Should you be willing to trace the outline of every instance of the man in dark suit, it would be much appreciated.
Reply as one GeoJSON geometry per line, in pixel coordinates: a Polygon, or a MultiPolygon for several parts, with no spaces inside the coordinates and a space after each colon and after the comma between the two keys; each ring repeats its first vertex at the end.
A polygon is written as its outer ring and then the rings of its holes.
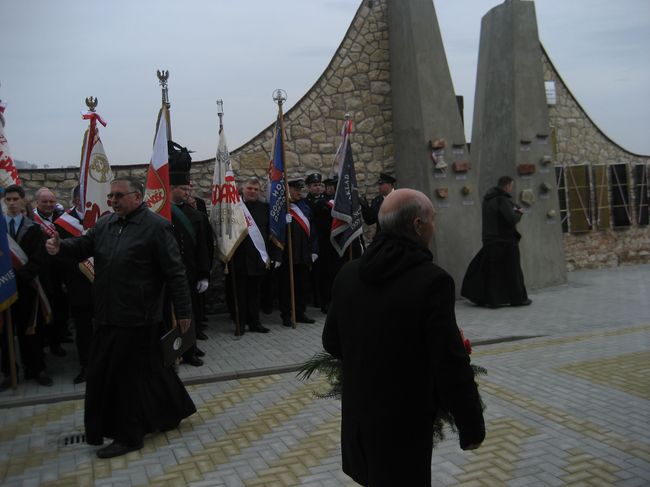
{"type": "MultiPolygon", "coordinates": [[[[190,180],[191,193],[186,202],[193,208],[197,210],[202,215],[203,225],[205,229],[204,234],[205,234],[208,251],[209,268],[211,274],[214,261],[215,240],[213,231],[212,231],[206,204],[204,199],[200,195],[194,182],[190,180]]],[[[202,339],[205,335],[203,332],[207,327],[206,298],[207,292],[199,294],[199,307],[198,311],[200,314],[195,318],[198,326],[197,332],[197,336],[202,339]]],[[[208,280],[210,283],[210,276],[208,280]]]]}
{"type": "Polygon", "coordinates": [[[265,254],[268,262],[268,256],[266,252],[268,248],[269,222],[269,204],[259,200],[261,188],[260,181],[254,177],[246,180],[242,187],[242,195],[244,203],[260,234],[253,235],[250,226],[248,235],[237,248],[232,259],[232,271],[235,276],[234,282],[236,289],[237,302],[239,313],[239,318],[244,324],[239,332],[244,333],[246,324],[251,332],[268,333],[269,329],[263,326],[260,321],[261,291],[262,282],[268,271],[267,264],[263,259],[262,254],[265,254]]]}
{"type": "MultiPolygon", "coordinates": [[[[321,304],[320,308],[323,313],[327,314],[331,297],[331,290],[334,279],[339,271],[344,262],[350,260],[350,255],[347,251],[342,258],[332,244],[330,239],[333,219],[332,216],[332,211],[336,189],[338,182],[338,177],[334,176],[323,181],[328,195],[320,201],[314,208],[313,218],[317,232],[318,240],[319,257],[316,262],[320,263],[321,271],[319,280],[320,288],[321,304]]],[[[360,237],[351,244],[352,252],[352,258],[358,258],[362,252],[362,237],[360,237]]]]}
{"type": "MultiPolygon", "coordinates": [[[[315,215],[316,209],[319,205],[325,201],[324,186],[321,174],[316,172],[306,175],[305,182],[307,189],[307,194],[304,200],[309,206],[312,216],[315,215]]],[[[322,298],[321,295],[321,281],[324,274],[327,270],[324,265],[321,259],[317,259],[312,265],[309,274],[309,286],[308,286],[314,307],[321,307],[322,298]]],[[[319,243],[321,238],[319,234],[319,243]]]]}
{"type": "Polygon", "coordinates": [[[429,247],[434,233],[434,211],[432,203],[425,195],[415,190],[401,189],[394,192],[385,199],[379,212],[382,231],[361,257],[345,265],[335,280],[332,300],[323,333],[323,348],[342,361],[342,443],[343,471],[360,484],[375,487],[403,485],[414,486],[430,486],[434,420],[439,409],[449,411],[453,416],[460,438],[460,445],[463,450],[475,449],[482,443],[485,433],[482,409],[472,369],[454,316],[455,296],[453,279],[434,263],[429,247]]]}
{"type": "MultiPolygon", "coordinates": [[[[293,269],[296,322],[301,323],[312,323],[316,321],[306,315],[305,287],[309,278],[309,271],[313,262],[318,258],[317,240],[309,206],[302,197],[301,191],[304,186],[303,179],[292,179],[288,183],[291,206],[291,245],[293,269]]],[[[284,247],[279,270],[280,294],[280,308],[283,325],[289,327],[293,326],[291,315],[290,282],[289,246],[287,242],[284,247]]]]}
{"type": "MultiPolygon", "coordinates": [[[[60,256],[54,256],[52,258],[66,285],[68,301],[75,328],[75,339],[80,365],[80,370],[73,380],[74,385],[85,382],[88,363],[88,357],[93,329],[93,308],[92,281],[94,277],[86,266],[83,273],[81,269],[87,263],[79,263],[73,259],[60,256]]],[[[56,229],[61,239],[65,239],[79,236],[79,232],[82,228],[84,213],[80,207],[80,188],[78,184],[73,190],[72,197],[73,205],[66,213],[71,220],[59,217],[55,222],[56,229]],[[74,228],[74,223],[78,225],[74,228]]]]}
{"type": "MultiPolygon", "coordinates": [[[[41,314],[35,284],[40,272],[46,261],[47,257],[44,246],[45,239],[39,226],[22,214],[25,208],[25,191],[21,186],[11,185],[5,189],[4,198],[7,210],[5,217],[9,234],[20,247],[28,260],[25,264],[14,268],[16,276],[18,299],[11,307],[11,311],[17,335],[24,372],[25,379],[32,379],[43,386],[52,386],[53,380],[46,374],[41,333],[34,324],[41,322],[41,314]]],[[[8,334],[5,330],[2,339],[2,368],[5,378],[0,389],[4,389],[8,384],[10,367],[8,351],[8,334]]]]}
{"type": "MultiPolygon", "coordinates": [[[[47,329],[46,337],[51,353],[56,356],[61,357],[65,356],[66,352],[61,346],[62,341],[68,336],[68,299],[64,289],[63,276],[65,271],[57,260],[46,255],[47,259],[40,273],[41,280],[52,309],[53,321],[47,329]]],[[[34,211],[34,221],[39,224],[46,239],[52,237],[55,230],[54,222],[63,214],[63,210],[58,207],[56,195],[48,187],[42,187],[35,193],[36,207],[34,211]]]]}
{"type": "Polygon", "coordinates": [[[378,214],[381,206],[385,198],[392,192],[397,181],[393,176],[385,173],[380,173],[380,176],[377,182],[379,193],[369,204],[365,198],[361,198],[359,199],[362,209],[362,215],[365,223],[368,225],[376,224],[376,232],[378,233],[382,229],[378,221],[378,214]]]}

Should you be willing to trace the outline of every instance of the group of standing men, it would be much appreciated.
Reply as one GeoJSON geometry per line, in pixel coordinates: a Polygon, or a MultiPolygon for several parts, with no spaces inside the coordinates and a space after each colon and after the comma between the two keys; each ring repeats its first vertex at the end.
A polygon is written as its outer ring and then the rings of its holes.
{"type": "MultiPolygon", "coordinates": [[[[52,356],[62,357],[68,354],[61,344],[72,342],[72,335],[68,329],[68,317],[72,316],[75,326],[75,340],[81,369],[74,379],[75,385],[85,381],[92,330],[93,309],[92,311],[91,282],[83,270],[87,268],[70,259],[52,258],[46,254],[44,244],[46,239],[58,233],[65,238],[71,236],[68,225],[62,227],[60,217],[64,216],[80,225],[84,215],[79,210],[79,187],[74,187],[72,194],[73,206],[65,212],[57,203],[55,194],[47,188],[40,188],[35,195],[36,208],[32,209],[21,186],[11,185],[4,189],[5,218],[12,252],[16,257],[14,261],[18,298],[10,310],[15,324],[25,379],[35,381],[42,386],[50,386],[54,383],[47,373],[44,349],[48,349],[52,356]]],[[[10,367],[7,332],[2,334],[2,371],[4,375],[0,390],[10,387],[10,367]]]]}

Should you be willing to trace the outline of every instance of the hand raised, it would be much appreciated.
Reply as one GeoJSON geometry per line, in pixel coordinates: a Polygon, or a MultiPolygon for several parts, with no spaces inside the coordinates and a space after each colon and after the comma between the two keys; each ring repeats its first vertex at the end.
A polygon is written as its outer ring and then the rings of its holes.
{"type": "Polygon", "coordinates": [[[45,244],[46,250],[50,255],[55,255],[59,253],[60,249],[60,238],[58,232],[54,231],[54,236],[47,240],[45,244]]]}

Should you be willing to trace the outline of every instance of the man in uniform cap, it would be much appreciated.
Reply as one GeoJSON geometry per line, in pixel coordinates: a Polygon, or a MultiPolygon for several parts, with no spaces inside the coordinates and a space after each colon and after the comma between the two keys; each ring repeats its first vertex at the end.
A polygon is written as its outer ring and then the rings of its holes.
{"type": "MultiPolygon", "coordinates": [[[[171,141],[168,148],[169,152],[170,179],[172,202],[172,218],[173,232],[179,246],[181,257],[186,269],[186,274],[191,298],[193,319],[197,338],[206,339],[205,334],[197,328],[196,316],[200,316],[200,309],[199,294],[205,292],[208,286],[208,280],[210,269],[209,253],[206,235],[207,230],[202,214],[190,206],[187,201],[191,193],[190,177],[191,157],[187,149],[171,141]]],[[[204,362],[197,356],[203,353],[193,344],[183,355],[183,362],[195,366],[201,366],[204,362]]]]}
{"type": "Polygon", "coordinates": [[[306,187],[307,185],[308,194],[306,198],[311,207],[319,200],[322,199],[323,195],[324,188],[321,173],[311,173],[306,176],[305,181],[306,187]]]}
{"type": "MultiPolygon", "coordinates": [[[[301,191],[304,186],[303,179],[292,179],[288,181],[291,206],[291,240],[296,316],[296,322],[301,323],[312,323],[316,321],[306,315],[305,290],[309,270],[317,257],[317,245],[316,232],[312,220],[309,206],[302,197],[301,191]]],[[[283,325],[288,327],[292,326],[291,315],[290,287],[289,274],[289,247],[288,241],[284,248],[281,264],[279,268],[280,282],[280,307],[283,325]]]]}
{"type": "Polygon", "coordinates": [[[369,205],[365,198],[360,198],[363,218],[366,224],[371,225],[376,223],[376,232],[378,233],[381,229],[378,220],[379,209],[385,198],[394,190],[394,186],[397,181],[394,177],[386,173],[380,173],[380,176],[377,182],[378,188],[380,194],[374,198],[369,205]]]}
{"type": "Polygon", "coordinates": [[[338,181],[338,177],[339,176],[335,175],[331,177],[324,180],[323,182],[325,189],[325,198],[329,200],[330,199],[334,198],[338,181]]]}

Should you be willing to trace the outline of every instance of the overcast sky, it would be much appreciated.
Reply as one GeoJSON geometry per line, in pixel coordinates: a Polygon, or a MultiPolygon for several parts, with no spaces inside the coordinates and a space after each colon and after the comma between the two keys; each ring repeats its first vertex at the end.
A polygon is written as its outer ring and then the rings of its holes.
{"type": "MultiPolygon", "coordinates": [[[[217,146],[216,98],[224,99],[226,132],[231,152],[273,122],[277,108],[270,95],[279,86],[288,92],[287,109],[300,99],[322,74],[343,37],[361,0],[187,0],[182,2],[171,0],[3,0],[0,9],[0,99],[7,103],[5,132],[14,158],[40,164],[78,166],[82,136],[88,123],[80,120],[86,95],[99,97],[98,111],[109,124],[100,133],[111,164],[144,163],[150,159],[156,113],[160,106],[160,92],[155,70],[170,70],[169,88],[174,139],[196,151],[195,161],[213,157],[217,146]]],[[[608,136],[632,152],[650,154],[650,0],[537,0],[536,5],[541,40],[559,72],[585,110],[608,136]]],[[[471,121],[481,17],[501,0],[438,0],[434,1],[456,92],[465,96],[465,121],[471,121]]]]}

